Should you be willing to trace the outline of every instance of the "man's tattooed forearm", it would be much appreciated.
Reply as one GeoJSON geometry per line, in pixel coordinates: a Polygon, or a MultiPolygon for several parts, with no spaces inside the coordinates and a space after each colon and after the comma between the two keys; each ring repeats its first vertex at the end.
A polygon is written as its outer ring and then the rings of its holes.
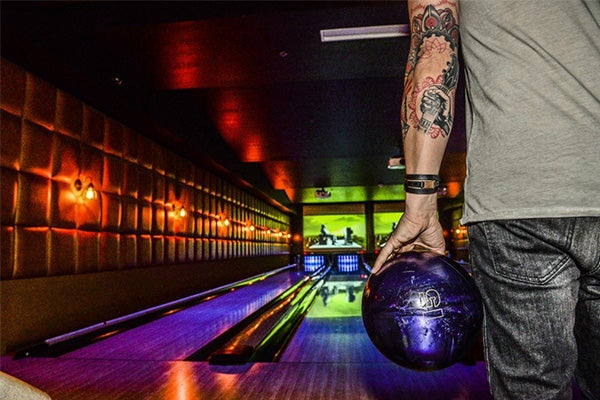
{"type": "Polygon", "coordinates": [[[406,68],[405,83],[405,92],[408,96],[404,100],[402,112],[403,126],[403,136],[408,131],[406,127],[412,126],[433,138],[440,136],[444,137],[449,135],[452,125],[453,101],[458,79],[458,62],[457,58],[458,28],[453,12],[450,8],[438,9],[428,5],[421,13],[413,16],[412,21],[411,50],[406,68]],[[414,72],[420,62],[439,66],[441,70],[438,76],[420,76],[415,79],[414,72]]]}

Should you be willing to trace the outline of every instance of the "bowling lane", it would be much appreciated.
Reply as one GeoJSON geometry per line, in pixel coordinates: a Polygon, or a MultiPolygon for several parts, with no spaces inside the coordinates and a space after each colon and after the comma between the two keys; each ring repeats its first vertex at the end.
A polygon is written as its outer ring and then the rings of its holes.
{"type": "Polygon", "coordinates": [[[124,331],[63,355],[60,358],[77,359],[104,359],[172,361],[182,360],[206,344],[216,336],[231,328],[234,324],[260,308],[272,299],[303,278],[301,274],[294,271],[287,271],[266,278],[252,284],[238,288],[230,292],[132,329],[124,331]]]}
{"type": "MultiPolygon", "coordinates": [[[[129,337],[128,344],[133,349],[119,360],[117,354],[102,355],[102,351],[111,351],[110,347],[124,345],[123,337],[115,343],[106,339],[103,347],[87,353],[86,358],[76,358],[68,354],[60,358],[29,358],[18,360],[2,358],[2,369],[46,391],[56,400],[178,399],[187,400],[202,399],[245,400],[346,399],[350,400],[437,399],[490,400],[484,365],[480,362],[472,366],[458,364],[441,371],[421,372],[407,370],[392,363],[379,354],[368,339],[360,318],[360,302],[364,277],[356,279],[348,276],[330,278],[326,296],[319,296],[279,362],[249,363],[241,365],[224,366],[212,365],[206,362],[172,361],[154,361],[161,357],[167,359],[166,353],[146,354],[145,358],[127,359],[137,351],[145,352],[146,343],[129,337]]],[[[153,332],[145,332],[164,339],[162,346],[180,347],[169,336],[176,333],[167,325],[153,332]]],[[[194,336],[202,330],[191,317],[192,329],[186,334],[194,336]]],[[[252,297],[260,295],[253,289],[252,297]]],[[[169,315],[163,322],[172,320],[169,315]]],[[[198,342],[188,348],[196,348],[198,342]]]]}
{"type": "MultiPolygon", "coordinates": [[[[173,361],[156,361],[152,359],[116,359],[116,353],[105,359],[99,349],[95,350],[97,358],[90,352],[86,358],[75,358],[69,355],[59,358],[30,357],[16,360],[6,356],[0,359],[1,369],[49,393],[53,400],[121,400],[139,399],[154,400],[177,399],[184,400],[207,399],[236,400],[323,400],[327,399],[372,400],[406,399],[417,400],[434,399],[491,400],[484,362],[478,361],[471,365],[458,363],[440,371],[420,372],[403,368],[384,358],[369,341],[360,316],[360,308],[364,276],[330,276],[328,288],[321,293],[278,362],[260,362],[237,365],[212,365],[207,362],[173,361]]],[[[158,341],[162,336],[166,347],[171,343],[171,328],[167,326],[156,331],[158,341]]],[[[190,318],[192,335],[197,335],[203,328],[197,326],[201,315],[195,315],[198,319],[190,318]]],[[[134,350],[144,351],[145,343],[128,343],[134,350]]],[[[298,274],[291,274],[282,278],[282,284],[289,285],[288,279],[298,279],[298,274]]],[[[249,302],[259,295],[260,289],[252,288],[249,302]]],[[[104,351],[109,351],[110,344],[106,341],[104,351]]],[[[576,392],[575,400],[580,400],[581,396],[576,392]]]]}
{"type": "Polygon", "coordinates": [[[354,363],[387,362],[386,358],[378,352],[368,337],[362,322],[361,311],[362,294],[366,280],[366,274],[341,274],[330,276],[309,312],[281,357],[279,362],[345,362],[354,363]]]}
{"type": "Polygon", "coordinates": [[[387,399],[398,398],[425,399],[441,399],[486,400],[491,399],[484,361],[478,359],[469,364],[457,363],[443,370],[424,372],[404,368],[390,361],[377,350],[369,338],[363,324],[361,314],[362,295],[367,276],[359,274],[332,275],[327,284],[328,289],[318,297],[281,357],[279,361],[289,367],[302,365],[303,371],[315,371],[314,381],[321,384],[309,389],[312,393],[321,393],[316,398],[339,398],[326,396],[350,391],[345,398],[362,399],[387,399]],[[333,375],[345,380],[345,385],[331,379],[333,375]]]}

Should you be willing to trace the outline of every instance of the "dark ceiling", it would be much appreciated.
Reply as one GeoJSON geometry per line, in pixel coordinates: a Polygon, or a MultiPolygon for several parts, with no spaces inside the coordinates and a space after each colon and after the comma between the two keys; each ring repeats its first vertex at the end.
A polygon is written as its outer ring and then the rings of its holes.
{"type": "MultiPolygon", "coordinates": [[[[198,159],[210,156],[227,169],[283,204],[321,202],[313,194],[321,186],[333,193],[327,203],[402,200],[403,170],[387,170],[387,159],[399,151],[399,115],[404,67],[409,41],[408,37],[321,43],[320,29],[408,23],[405,1],[301,2],[197,1],[102,2],[90,1],[43,2],[2,2],[2,56],[25,67],[105,111],[128,121],[186,157],[198,159]]],[[[443,167],[443,181],[461,183],[464,176],[464,118],[459,104],[457,119],[443,167]]]]}

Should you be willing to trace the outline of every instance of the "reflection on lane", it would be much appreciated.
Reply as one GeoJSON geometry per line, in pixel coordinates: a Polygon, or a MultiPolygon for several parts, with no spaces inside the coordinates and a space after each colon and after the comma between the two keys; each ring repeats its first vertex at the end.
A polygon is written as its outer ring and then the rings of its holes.
{"type": "MultiPolygon", "coordinates": [[[[322,288],[316,300],[281,357],[279,362],[358,362],[389,362],[386,358],[376,349],[368,337],[363,325],[361,313],[362,297],[368,274],[369,267],[364,268],[362,264],[356,264],[356,268],[344,266],[340,268],[335,268],[322,288]],[[348,269],[354,272],[340,272],[348,269]]],[[[341,260],[335,259],[336,264],[341,260]]]]}
{"type": "Polygon", "coordinates": [[[322,287],[317,300],[313,306],[307,317],[314,318],[361,317],[361,311],[362,295],[367,278],[367,274],[346,274],[344,275],[331,275],[326,283],[322,287]]]}

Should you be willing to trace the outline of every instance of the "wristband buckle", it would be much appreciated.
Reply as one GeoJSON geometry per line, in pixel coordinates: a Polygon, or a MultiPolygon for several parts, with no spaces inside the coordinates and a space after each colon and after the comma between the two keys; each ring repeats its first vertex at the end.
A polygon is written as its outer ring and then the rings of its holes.
{"type": "Polygon", "coordinates": [[[406,193],[421,194],[432,194],[436,193],[439,187],[440,180],[439,175],[421,175],[411,174],[405,176],[404,188],[406,193]]]}

